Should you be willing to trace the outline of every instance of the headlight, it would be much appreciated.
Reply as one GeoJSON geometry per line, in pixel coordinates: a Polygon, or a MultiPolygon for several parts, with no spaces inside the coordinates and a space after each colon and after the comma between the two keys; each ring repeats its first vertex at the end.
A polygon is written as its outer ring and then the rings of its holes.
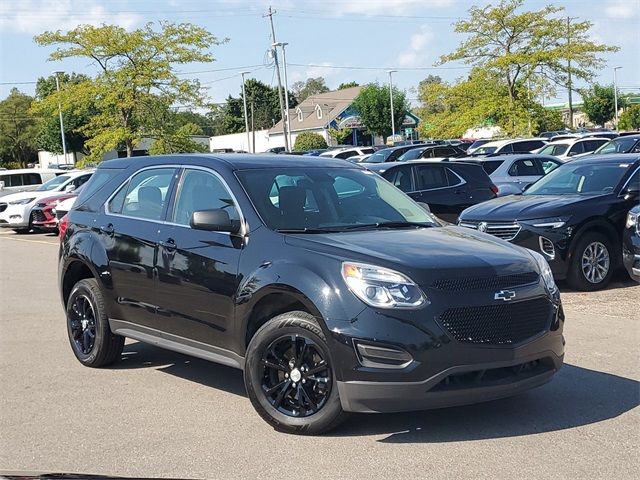
{"type": "Polygon", "coordinates": [[[550,267],[546,259],[540,254],[534,251],[528,251],[532,255],[536,262],[547,289],[551,294],[555,293],[558,289],[556,284],[550,267]]]}
{"type": "Polygon", "coordinates": [[[532,220],[522,221],[519,223],[525,223],[533,226],[539,228],[548,228],[555,229],[560,228],[566,224],[570,217],[552,217],[550,218],[536,219],[532,220]]]}
{"type": "Polygon", "coordinates": [[[11,205],[24,205],[30,203],[34,200],[35,200],[35,197],[30,197],[32,198],[27,198],[19,200],[18,200],[7,202],[11,205]]]}
{"type": "Polygon", "coordinates": [[[361,300],[369,306],[380,308],[417,308],[427,303],[427,299],[417,285],[406,276],[398,272],[378,266],[358,263],[344,262],[342,266],[342,275],[349,289],[361,300]]]}
{"type": "Polygon", "coordinates": [[[639,213],[635,213],[630,211],[627,216],[626,223],[626,228],[631,228],[637,225],[638,225],[638,218],[640,215],[639,213]]]}

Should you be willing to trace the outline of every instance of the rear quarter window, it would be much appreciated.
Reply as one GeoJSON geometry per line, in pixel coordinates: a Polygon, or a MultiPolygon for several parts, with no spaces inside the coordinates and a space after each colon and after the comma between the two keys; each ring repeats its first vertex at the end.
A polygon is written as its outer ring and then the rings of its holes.
{"type": "Polygon", "coordinates": [[[77,209],[82,210],[97,211],[105,200],[94,196],[99,191],[111,180],[117,177],[124,170],[120,169],[98,169],[83,186],[76,202],[77,209]]]}

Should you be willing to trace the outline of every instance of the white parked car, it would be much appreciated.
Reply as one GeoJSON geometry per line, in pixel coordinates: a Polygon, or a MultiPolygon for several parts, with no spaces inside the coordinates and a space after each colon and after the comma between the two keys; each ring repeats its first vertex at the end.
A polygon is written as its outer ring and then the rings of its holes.
{"type": "Polygon", "coordinates": [[[536,153],[547,155],[551,155],[563,161],[569,160],[574,157],[594,152],[598,148],[608,142],[609,138],[590,137],[556,140],[555,139],[537,151],[536,153]]]}
{"type": "Polygon", "coordinates": [[[0,171],[0,198],[10,194],[25,191],[29,191],[34,190],[44,183],[63,173],[63,170],[55,169],[17,169],[13,170],[4,170],[0,171]]]}
{"type": "Polygon", "coordinates": [[[529,138],[527,139],[514,139],[495,141],[486,143],[477,148],[472,154],[472,156],[481,156],[520,153],[533,152],[543,147],[548,142],[543,138],[529,138]]]}
{"type": "Polygon", "coordinates": [[[32,222],[31,211],[39,199],[47,197],[56,192],[69,192],[74,190],[86,182],[93,175],[93,170],[81,170],[77,171],[72,171],[61,174],[53,178],[32,191],[20,192],[4,196],[0,200],[0,227],[12,229],[18,233],[25,233],[31,230],[32,226],[32,222]]]}
{"type": "Polygon", "coordinates": [[[356,156],[370,154],[374,154],[374,149],[370,147],[352,147],[348,148],[335,149],[329,150],[320,154],[321,157],[327,157],[345,159],[356,156]]]}

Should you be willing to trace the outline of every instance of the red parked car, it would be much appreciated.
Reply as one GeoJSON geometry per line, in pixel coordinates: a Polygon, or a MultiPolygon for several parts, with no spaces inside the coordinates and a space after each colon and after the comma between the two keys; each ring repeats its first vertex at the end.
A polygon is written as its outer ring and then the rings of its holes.
{"type": "Polygon", "coordinates": [[[58,219],[54,211],[53,211],[59,202],[77,196],[79,192],[75,191],[71,192],[62,192],[40,199],[33,208],[31,212],[32,222],[33,228],[43,230],[56,231],[58,227],[58,219]]]}

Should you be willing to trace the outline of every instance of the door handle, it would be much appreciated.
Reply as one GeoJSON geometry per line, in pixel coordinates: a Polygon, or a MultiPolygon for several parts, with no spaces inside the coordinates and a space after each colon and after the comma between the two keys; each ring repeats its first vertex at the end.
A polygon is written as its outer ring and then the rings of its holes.
{"type": "Polygon", "coordinates": [[[99,229],[101,232],[109,236],[113,236],[114,232],[113,224],[109,223],[108,225],[104,226],[100,226],[99,229]]]}
{"type": "Polygon", "coordinates": [[[176,250],[177,246],[175,242],[172,238],[168,238],[167,240],[158,242],[160,243],[158,244],[167,251],[171,252],[176,250]]]}

